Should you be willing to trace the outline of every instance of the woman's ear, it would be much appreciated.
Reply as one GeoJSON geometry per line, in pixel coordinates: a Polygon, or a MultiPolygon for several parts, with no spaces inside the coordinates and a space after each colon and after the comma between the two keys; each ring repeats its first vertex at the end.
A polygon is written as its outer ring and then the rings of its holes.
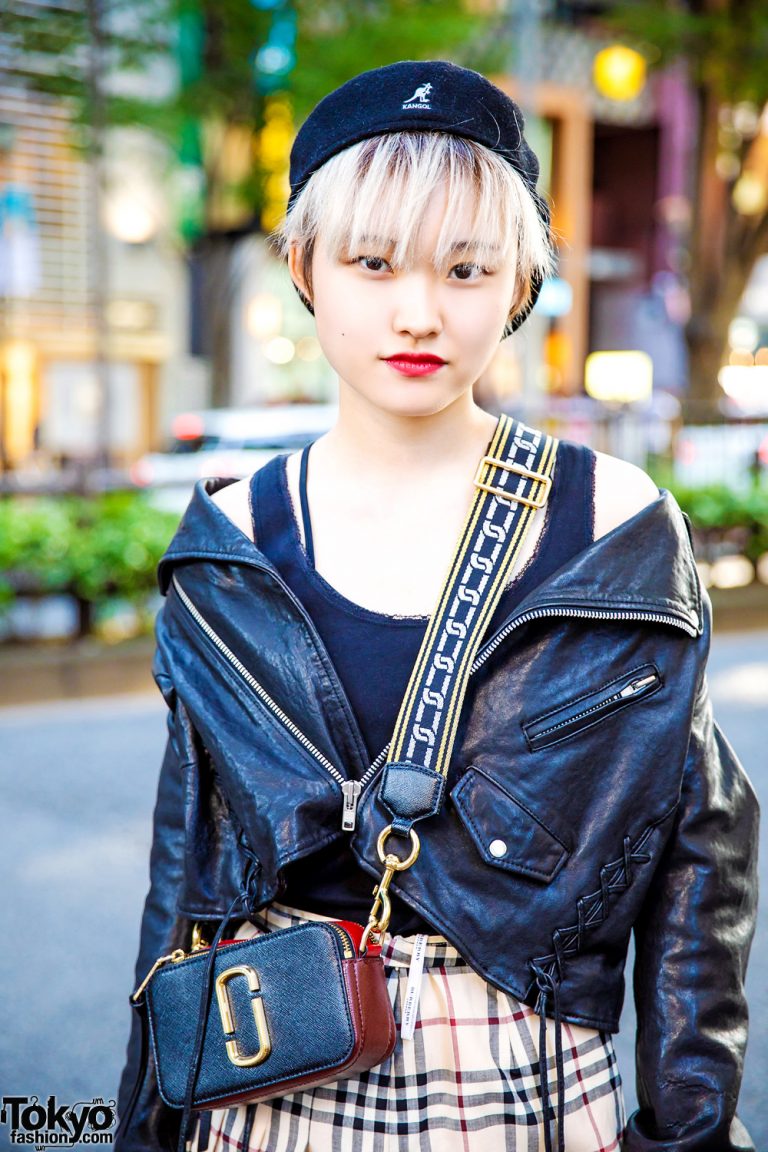
{"type": "Polygon", "coordinates": [[[530,298],[530,282],[522,281],[518,278],[511,306],[508,315],[507,323],[511,324],[517,314],[525,308],[530,298]]]}
{"type": "Polygon", "coordinates": [[[288,251],[288,269],[292,280],[301,298],[309,304],[311,300],[311,290],[307,282],[304,270],[305,266],[305,251],[300,245],[291,244],[288,251]]]}

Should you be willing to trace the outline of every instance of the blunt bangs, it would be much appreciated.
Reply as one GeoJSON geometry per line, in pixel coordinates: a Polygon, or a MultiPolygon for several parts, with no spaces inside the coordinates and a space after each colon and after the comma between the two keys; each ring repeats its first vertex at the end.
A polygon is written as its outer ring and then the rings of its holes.
{"type": "Polygon", "coordinates": [[[341,259],[353,254],[383,254],[369,250],[372,240],[383,241],[395,266],[406,270],[414,260],[425,215],[435,195],[446,195],[446,209],[432,262],[441,271],[460,261],[465,244],[472,250],[466,257],[495,270],[514,259],[519,270],[511,315],[528,305],[531,277],[550,275],[555,264],[549,233],[522,178],[506,160],[476,142],[440,132],[400,132],[367,139],[334,156],[310,177],[274,238],[283,257],[294,243],[303,250],[303,274],[310,289],[312,254],[319,235],[332,258],[341,259]],[[471,222],[468,236],[466,220],[471,222]]]}

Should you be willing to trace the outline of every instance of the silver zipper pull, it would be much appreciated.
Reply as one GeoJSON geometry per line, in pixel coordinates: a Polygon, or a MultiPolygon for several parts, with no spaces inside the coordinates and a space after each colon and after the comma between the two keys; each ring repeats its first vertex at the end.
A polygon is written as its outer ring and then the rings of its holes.
{"type": "Polygon", "coordinates": [[[621,690],[619,696],[623,698],[630,696],[634,694],[644,687],[656,682],[657,678],[656,674],[654,673],[632,683],[621,690]]]}
{"type": "Polygon", "coordinates": [[[362,790],[362,784],[356,780],[347,780],[341,784],[344,800],[342,825],[342,829],[346,831],[351,831],[355,829],[358,800],[362,790]]]}

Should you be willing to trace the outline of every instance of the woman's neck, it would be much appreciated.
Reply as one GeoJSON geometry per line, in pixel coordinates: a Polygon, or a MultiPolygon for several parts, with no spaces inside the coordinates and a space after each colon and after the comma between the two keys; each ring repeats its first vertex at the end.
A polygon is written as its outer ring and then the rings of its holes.
{"type": "Polygon", "coordinates": [[[456,468],[463,474],[483,455],[492,436],[497,422],[496,418],[477,406],[469,395],[440,412],[427,416],[403,416],[386,412],[362,402],[358,398],[340,395],[338,421],[314,448],[313,456],[317,450],[340,469],[351,474],[379,479],[390,479],[396,484],[407,477],[412,480],[439,470],[456,468]]]}

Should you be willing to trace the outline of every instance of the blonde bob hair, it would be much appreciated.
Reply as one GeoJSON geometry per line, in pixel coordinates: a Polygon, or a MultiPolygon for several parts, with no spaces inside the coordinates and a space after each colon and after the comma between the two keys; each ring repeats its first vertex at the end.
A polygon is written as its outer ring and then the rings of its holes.
{"type": "Polygon", "coordinates": [[[432,264],[439,270],[444,269],[456,244],[471,240],[473,261],[493,267],[513,259],[519,268],[515,292],[510,308],[510,320],[530,304],[532,277],[551,275],[555,262],[550,234],[523,179],[507,160],[477,142],[441,132],[398,132],[365,139],[332,157],[308,179],[273,238],[279,253],[286,259],[291,246],[299,247],[301,273],[311,296],[313,251],[319,235],[332,258],[339,259],[359,250],[372,235],[396,239],[390,260],[396,267],[407,269],[413,260],[422,223],[434,194],[445,190],[446,208],[432,264]],[[468,216],[472,221],[472,235],[468,237],[460,222],[468,216]]]}

